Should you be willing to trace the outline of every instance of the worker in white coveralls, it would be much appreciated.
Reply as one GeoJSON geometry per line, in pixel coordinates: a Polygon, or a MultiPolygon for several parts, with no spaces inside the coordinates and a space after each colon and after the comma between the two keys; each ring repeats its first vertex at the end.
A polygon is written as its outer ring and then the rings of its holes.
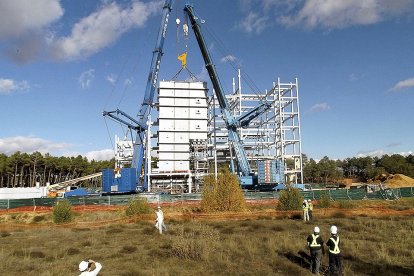
{"type": "Polygon", "coordinates": [[[161,235],[163,231],[166,231],[166,227],[164,223],[164,216],[163,211],[162,211],[160,206],[158,206],[158,210],[156,212],[156,221],[155,226],[159,231],[159,232],[161,235]]]}
{"type": "Polygon", "coordinates": [[[309,221],[309,206],[307,200],[303,200],[302,208],[303,210],[303,218],[305,222],[308,221],[309,221]]]}
{"type": "Polygon", "coordinates": [[[89,259],[91,260],[85,261],[81,261],[79,265],[79,271],[82,273],[78,276],[94,276],[98,275],[98,274],[102,268],[102,265],[98,262],[94,262],[96,261],[89,259]],[[96,266],[94,270],[92,270],[92,265],[96,266]]]}

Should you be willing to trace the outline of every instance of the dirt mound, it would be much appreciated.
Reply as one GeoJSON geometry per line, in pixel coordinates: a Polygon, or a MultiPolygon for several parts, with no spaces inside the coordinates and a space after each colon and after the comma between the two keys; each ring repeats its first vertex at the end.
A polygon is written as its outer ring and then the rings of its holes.
{"type": "Polygon", "coordinates": [[[385,180],[386,185],[390,188],[411,187],[414,187],[414,179],[409,177],[402,174],[396,174],[394,175],[390,175],[386,181],[385,180]]]}

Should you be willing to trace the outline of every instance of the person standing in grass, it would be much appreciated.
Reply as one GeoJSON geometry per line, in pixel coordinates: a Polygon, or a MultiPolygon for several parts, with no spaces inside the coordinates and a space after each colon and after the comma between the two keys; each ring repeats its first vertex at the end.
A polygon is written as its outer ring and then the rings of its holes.
{"type": "Polygon", "coordinates": [[[96,261],[89,259],[91,260],[79,262],[81,263],[79,265],[79,271],[82,273],[78,276],[94,276],[98,275],[98,274],[102,268],[102,265],[98,262],[94,262],[96,261]],[[94,270],[90,270],[92,269],[92,263],[95,267],[95,269],[94,270]]]}
{"type": "Polygon", "coordinates": [[[304,200],[303,201],[302,207],[303,211],[303,218],[305,222],[308,221],[309,221],[309,206],[307,201],[306,199],[304,200]]]}
{"type": "Polygon", "coordinates": [[[164,216],[163,211],[162,211],[160,206],[158,206],[158,210],[156,212],[156,222],[155,227],[158,229],[160,234],[162,234],[163,231],[166,231],[166,227],[164,223],[164,216]]]}
{"type": "Polygon", "coordinates": [[[320,229],[317,225],[314,229],[314,230],[313,234],[309,235],[307,239],[307,243],[310,251],[311,259],[311,264],[310,269],[312,273],[319,275],[319,271],[322,257],[322,254],[325,254],[324,248],[324,244],[323,240],[320,235],[320,229]]]}
{"type": "Polygon", "coordinates": [[[308,209],[309,216],[309,220],[312,220],[313,218],[313,204],[311,200],[312,199],[308,199],[308,203],[309,211],[308,209]]]}
{"type": "Polygon", "coordinates": [[[331,276],[338,275],[342,275],[343,270],[342,265],[341,257],[340,244],[340,239],[337,232],[338,231],[337,227],[334,225],[330,227],[331,236],[329,239],[326,244],[328,246],[329,250],[329,268],[330,274],[331,276]]]}

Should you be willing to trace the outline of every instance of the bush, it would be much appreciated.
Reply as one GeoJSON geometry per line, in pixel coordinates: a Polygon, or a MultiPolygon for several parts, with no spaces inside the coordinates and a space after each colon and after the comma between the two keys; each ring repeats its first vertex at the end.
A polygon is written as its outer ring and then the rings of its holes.
{"type": "Polygon", "coordinates": [[[152,209],[149,204],[147,200],[144,198],[135,198],[130,201],[126,210],[126,215],[128,216],[132,216],[144,214],[148,214],[152,213],[152,209]]]}
{"type": "Polygon", "coordinates": [[[229,211],[242,211],[246,209],[246,204],[243,192],[240,186],[238,178],[227,170],[222,170],[219,174],[216,182],[215,176],[211,174],[205,178],[203,191],[202,194],[201,207],[202,211],[206,212],[229,211]]]}
{"type": "Polygon", "coordinates": [[[302,208],[303,197],[298,189],[291,188],[289,189],[283,190],[279,192],[279,202],[277,206],[277,209],[282,211],[293,210],[301,210],[302,208]]]}
{"type": "Polygon", "coordinates": [[[58,224],[61,223],[66,223],[72,221],[73,214],[72,211],[72,207],[71,203],[67,200],[61,200],[56,203],[53,208],[53,222],[58,224]]]}
{"type": "Polygon", "coordinates": [[[321,195],[318,206],[320,208],[329,208],[331,205],[331,201],[329,193],[325,193],[321,195]]]}

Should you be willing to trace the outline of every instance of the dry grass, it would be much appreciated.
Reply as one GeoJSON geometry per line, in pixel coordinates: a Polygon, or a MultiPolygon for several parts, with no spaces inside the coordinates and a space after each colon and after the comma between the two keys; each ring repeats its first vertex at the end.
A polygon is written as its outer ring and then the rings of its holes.
{"type": "MultiPolygon", "coordinates": [[[[344,209],[338,209],[331,217],[319,218],[312,223],[308,223],[295,219],[275,219],[270,216],[241,220],[215,221],[194,221],[190,215],[183,221],[167,219],[168,231],[163,235],[159,235],[152,222],[140,221],[129,223],[118,221],[100,226],[84,224],[80,221],[96,220],[98,225],[102,217],[106,219],[114,219],[122,213],[93,213],[79,214],[75,216],[76,223],[57,227],[52,224],[46,226],[51,220],[50,214],[14,214],[13,221],[26,219],[26,224],[8,226],[3,222],[0,232],[0,275],[78,275],[77,266],[80,261],[90,258],[100,261],[103,265],[102,275],[311,275],[308,271],[309,265],[306,238],[316,224],[321,228],[323,239],[327,238],[330,225],[334,224],[338,226],[343,245],[345,275],[413,275],[414,220],[412,216],[364,217],[347,217],[344,209]]],[[[401,201],[401,203],[385,203],[396,208],[408,208],[411,201],[401,201]]],[[[328,260],[324,255],[323,267],[325,270],[328,260]]],[[[164,208],[167,215],[170,209],[164,208]]],[[[373,203],[361,202],[361,205],[373,203]]]]}

